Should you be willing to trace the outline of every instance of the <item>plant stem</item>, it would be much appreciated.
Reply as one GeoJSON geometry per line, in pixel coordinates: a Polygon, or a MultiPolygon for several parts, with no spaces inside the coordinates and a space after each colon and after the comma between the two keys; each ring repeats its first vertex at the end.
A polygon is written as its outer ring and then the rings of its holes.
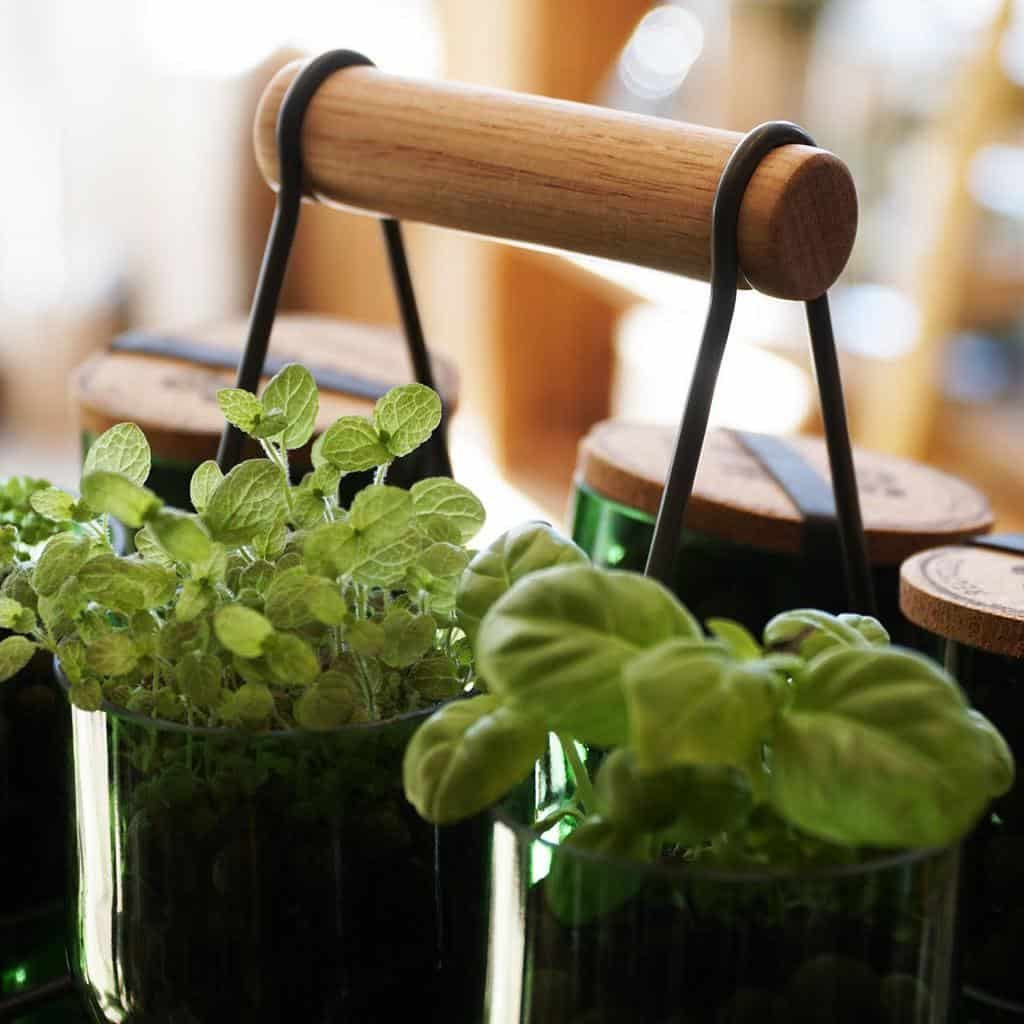
{"type": "Polygon", "coordinates": [[[379,485],[384,484],[389,466],[387,463],[377,467],[374,478],[374,485],[379,485]]]}
{"type": "Polygon", "coordinates": [[[597,799],[588,772],[580,757],[574,741],[571,737],[565,734],[559,733],[558,738],[573,774],[576,784],[576,796],[581,807],[589,813],[595,813],[597,808],[597,799]]]}

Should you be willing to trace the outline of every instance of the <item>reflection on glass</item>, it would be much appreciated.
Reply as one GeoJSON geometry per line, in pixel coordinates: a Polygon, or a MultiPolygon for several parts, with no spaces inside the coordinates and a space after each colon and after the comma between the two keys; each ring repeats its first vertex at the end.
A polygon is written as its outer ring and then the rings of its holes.
{"type": "Polygon", "coordinates": [[[401,795],[401,754],[421,715],[328,733],[246,734],[168,726],[131,715],[94,714],[74,710],[75,842],[78,864],[72,963],[98,1021],[278,1024],[285,1021],[338,1022],[420,1019],[425,1005],[455,1021],[478,1009],[482,988],[484,831],[478,823],[438,830],[422,822],[401,795]]]}
{"type": "MultiPolygon", "coordinates": [[[[958,850],[883,855],[863,863],[791,873],[725,873],[674,860],[651,866],[599,856],[557,845],[558,828],[540,838],[528,825],[532,809],[517,795],[494,812],[494,846],[518,873],[512,881],[496,870],[493,899],[522,892],[518,942],[491,943],[489,978],[516,979],[522,991],[520,1002],[491,1000],[487,1024],[862,1024],[947,1024],[958,850]],[[543,878],[534,871],[537,847],[545,847],[543,878]]],[[[569,798],[545,779],[536,791],[550,794],[540,813],[569,798]]],[[[552,758],[537,768],[545,776],[552,758]]]]}

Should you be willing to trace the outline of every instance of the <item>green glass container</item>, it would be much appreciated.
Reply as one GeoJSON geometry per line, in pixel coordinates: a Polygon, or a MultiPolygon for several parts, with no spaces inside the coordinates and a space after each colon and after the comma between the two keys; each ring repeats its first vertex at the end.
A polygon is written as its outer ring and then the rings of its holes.
{"type": "Polygon", "coordinates": [[[944,647],[947,667],[963,686],[971,703],[998,726],[1018,761],[1018,779],[1012,790],[997,800],[964,845],[959,942],[961,957],[962,999],[957,1024],[1024,1024],[1024,975],[1021,943],[1024,938],[1024,782],[1019,776],[1024,758],[1024,557],[981,548],[947,547],[916,556],[903,565],[901,596],[905,615],[935,636],[944,647]]]}
{"type": "MultiPolygon", "coordinates": [[[[780,488],[726,430],[710,432],[677,556],[674,590],[698,618],[725,617],[740,621],[758,636],[767,621],[783,610],[813,606],[836,613],[849,610],[839,554],[802,551],[800,518],[780,488]]],[[[935,544],[934,538],[969,536],[989,529],[992,516],[982,495],[959,480],[903,461],[858,453],[858,476],[879,616],[897,643],[937,653],[933,640],[902,617],[899,610],[899,564],[908,553],[935,544]]],[[[663,428],[608,422],[597,425],[582,443],[571,508],[572,538],[601,566],[643,572],[651,542],[662,485],[671,454],[672,434],[663,428]]],[[[825,473],[824,443],[800,438],[798,450],[825,473]]]]}
{"type": "Polygon", "coordinates": [[[72,709],[74,801],[73,829],[76,863],[71,959],[74,974],[94,1020],[138,1024],[229,1021],[268,1024],[302,1020],[324,1024],[402,1020],[470,1020],[480,1002],[483,981],[485,825],[482,819],[442,830],[424,823],[402,797],[400,765],[406,742],[426,713],[323,733],[297,731],[256,734],[173,725],[109,708],[95,714],[72,709]]]}
{"type": "Polygon", "coordinates": [[[946,1024],[948,1019],[957,881],[958,849],[887,853],[856,864],[801,872],[733,872],[677,862],[641,864],[559,846],[557,827],[540,838],[530,825],[533,806],[556,807],[569,795],[568,773],[551,769],[557,759],[547,759],[538,770],[535,793],[510,799],[493,811],[492,910],[486,1024],[897,1024],[946,1024]],[[594,912],[595,894],[616,904],[605,912],[594,912]]]}

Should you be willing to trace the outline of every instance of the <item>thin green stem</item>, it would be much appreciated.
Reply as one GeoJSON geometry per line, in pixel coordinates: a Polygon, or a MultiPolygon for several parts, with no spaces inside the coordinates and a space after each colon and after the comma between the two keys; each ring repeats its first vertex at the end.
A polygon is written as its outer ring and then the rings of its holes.
{"type": "Polygon", "coordinates": [[[384,484],[390,464],[386,463],[377,467],[374,478],[374,484],[379,485],[384,484]]]}
{"type": "Polygon", "coordinates": [[[583,809],[591,813],[595,813],[597,809],[597,800],[589,774],[579,755],[575,742],[571,737],[565,734],[559,733],[558,738],[575,780],[576,784],[576,794],[579,803],[583,809]]]}

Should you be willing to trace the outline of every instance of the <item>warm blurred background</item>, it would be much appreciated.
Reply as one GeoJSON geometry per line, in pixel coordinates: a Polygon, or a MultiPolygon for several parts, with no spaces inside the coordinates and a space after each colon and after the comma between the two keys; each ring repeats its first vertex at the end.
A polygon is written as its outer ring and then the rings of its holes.
{"type": "MultiPolygon", "coordinates": [[[[275,68],[298,55],[342,46],[363,50],[387,71],[455,78],[742,130],[768,119],[793,119],[852,166],[861,196],[861,229],[853,260],[833,297],[856,442],[951,468],[988,491],[1004,529],[1024,525],[1024,42],[1024,5],[1004,0],[454,0],[292,0],[288,5],[236,0],[32,0],[0,0],[0,102],[8,141],[0,179],[0,469],[77,480],[78,428],[66,384],[70,368],[128,327],[215,321],[247,309],[273,203],[251,157],[250,131],[256,98],[275,68]]],[[[456,361],[462,373],[462,403],[455,427],[456,471],[514,520],[534,503],[556,519],[563,516],[577,441],[593,422],[612,414],[669,423],[679,415],[706,302],[707,286],[635,268],[526,250],[413,225],[407,233],[429,341],[456,361]]],[[[773,432],[815,431],[818,423],[800,307],[744,295],[715,411],[719,422],[773,432]]],[[[376,323],[394,323],[396,314],[376,225],[370,218],[306,206],[283,306],[376,323]]]]}

